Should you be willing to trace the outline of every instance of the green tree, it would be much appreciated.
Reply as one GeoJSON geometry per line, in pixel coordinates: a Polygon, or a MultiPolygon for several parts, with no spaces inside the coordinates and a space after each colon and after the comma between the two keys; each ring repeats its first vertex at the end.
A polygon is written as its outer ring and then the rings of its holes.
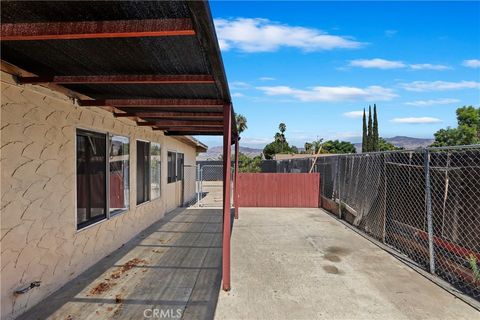
{"type": "Polygon", "coordinates": [[[274,142],[280,143],[279,144],[283,142],[283,138],[281,134],[282,133],[277,132],[274,137],[274,142]]]}
{"type": "Polygon", "coordinates": [[[369,152],[373,151],[373,128],[372,117],[371,106],[369,106],[368,121],[367,141],[366,151],[369,152]]]}
{"type": "Polygon", "coordinates": [[[432,146],[440,147],[443,146],[448,146],[463,145],[476,144],[480,143],[480,108],[476,108],[472,106],[464,106],[456,110],[458,128],[452,128],[448,127],[445,129],[440,129],[434,134],[435,140],[432,146]]]}
{"type": "Polygon", "coordinates": [[[350,153],[356,153],[356,151],[355,147],[352,143],[345,141],[334,140],[330,140],[325,142],[322,144],[322,151],[326,152],[327,153],[337,154],[350,153]]]}
{"type": "Polygon", "coordinates": [[[374,104],[373,126],[372,140],[371,145],[372,143],[372,150],[370,151],[379,151],[379,139],[378,124],[377,113],[376,104],[374,104]]]}
{"type": "Polygon", "coordinates": [[[306,142],[304,146],[305,152],[306,153],[311,153],[313,145],[311,144],[313,143],[306,142]]]}
{"type": "Polygon", "coordinates": [[[280,132],[277,132],[274,137],[274,141],[270,143],[265,146],[263,152],[265,159],[273,159],[273,156],[278,153],[298,153],[298,149],[295,147],[291,147],[288,143],[285,135],[286,127],[285,123],[280,123],[279,128],[280,132]]]}
{"type": "Polygon", "coordinates": [[[362,152],[367,152],[367,143],[368,139],[367,124],[366,118],[365,107],[363,110],[363,118],[362,137],[362,152]]]}
{"type": "Polygon", "coordinates": [[[280,123],[279,126],[279,130],[282,135],[283,135],[286,130],[286,124],[284,123],[280,123]]]}
{"type": "Polygon", "coordinates": [[[239,172],[261,172],[261,160],[262,162],[261,156],[250,157],[240,152],[239,155],[239,172]]]}
{"type": "Polygon", "coordinates": [[[237,129],[237,131],[239,135],[247,129],[248,129],[246,117],[241,114],[236,114],[235,117],[237,129]]]}
{"type": "Polygon", "coordinates": [[[312,146],[314,153],[318,153],[320,149],[322,146],[323,138],[322,138],[320,139],[319,139],[312,141],[312,146]]]}
{"type": "Polygon", "coordinates": [[[397,147],[391,143],[386,141],[384,138],[379,137],[378,144],[378,150],[376,151],[389,151],[398,150],[402,150],[405,148],[399,147],[397,147]]]}
{"type": "Polygon", "coordinates": [[[281,151],[283,152],[285,142],[286,142],[285,134],[286,128],[286,124],[284,123],[280,123],[278,128],[279,128],[280,133],[280,137],[281,151]]]}

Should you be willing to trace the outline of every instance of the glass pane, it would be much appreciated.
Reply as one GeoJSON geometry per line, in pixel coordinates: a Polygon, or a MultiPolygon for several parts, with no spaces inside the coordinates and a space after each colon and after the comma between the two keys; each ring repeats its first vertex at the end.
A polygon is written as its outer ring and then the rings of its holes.
{"type": "Polygon", "coordinates": [[[150,191],[151,199],[154,199],[160,197],[161,181],[161,151],[160,144],[156,143],[151,143],[150,150],[150,191]]]}
{"type": "Polygon", "coordinates": [[[127,137],[119,136],[110,136],[110,152],[109,157],[110,175],[109,179],[110,185],[110,213],[113,214],[129,209],[129,140],[127,137]]]}
{"type": "Polygon", "coordinates": [[[77,227],[80,228],[100,220],[106,218],[106,138],[104,134],[86,132],[78,130],[77,135],[77,227]]]}

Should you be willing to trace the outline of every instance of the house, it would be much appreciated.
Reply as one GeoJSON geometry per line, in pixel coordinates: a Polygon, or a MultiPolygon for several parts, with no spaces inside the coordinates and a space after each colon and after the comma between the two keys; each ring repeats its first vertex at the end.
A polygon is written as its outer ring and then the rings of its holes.
{"type": "Polygon", "coordinates": [[[191,135],[226,135],[228,144],[235,141],[236,129],[230,125],[233,115],[230,96],[208,3],[204,2],[164,1],[127,2],[123,1],[35,2],[4,1],[2,5],[1,118],[1,318],[14,317],[27,310],[169,212],[195,197],[195,156],[208,148],[191,135]]]}

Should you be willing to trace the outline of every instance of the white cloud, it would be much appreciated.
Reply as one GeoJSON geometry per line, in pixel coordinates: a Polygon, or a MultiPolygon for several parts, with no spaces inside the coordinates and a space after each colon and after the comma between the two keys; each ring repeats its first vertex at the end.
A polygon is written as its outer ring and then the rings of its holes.
{"type": "Polygon", "coordinates": [[[297,89],[286,86],[262,86],[264,87],[256,87],[269,96],[289,96],[303,102],[326,101],[330,102],[339,101],[381,101],[390,100],[397,96],[393,91],[393,90],[379,86],[371,86],[364,88],[341,86],[334,87],[318,86],[306,89],[297,89]]]}
{"type": "Polygon", "coordinates": [[[337,48],[354,49],[364,46],[364,43],[353,40],[351,37],[332,35],[317,29],[282,24],[265,19],[259,18],[236,18],[232,19],[215,19],[214,21],[221,49],[225,51],[235,48],[244,52],[270,52],[275,51],[283,47],[291,47],[300,49],[304,51],[315,51],[337,49],[337,48]]]}
{"type": "Polygon", "coordinates": [[[237,97],[237,98],[246,96],[244,94],[239,92],[234,92],[236,93],[232,93],[231,96],[233,97],[237,97]]]}
{"type": "Polygon", "coordinates": [[[405,89],[409,91],[415,91],[419,92],[430,91],[439,91],[461,89],[480,89],[480,82],[472,81],[449,82],[445,81],[435,81],[431,82],[423,81],[415,81],[410,83],[403,83],[402,86],[405,89]]]}
{"type": "Polygon", "coordinates": [[[389,37],[393,37],[396,33],[397,34],[398,31],[396,30],[386,30],[385,32],[385,36],[389,37]]]}
{"type": "Polygon", "coordinates": [[[439,71],[451,69],[451,67],[445,65],[437,64],[431,64],[425,63],[427,64],[410,64],[409,67],[414,70],[437,70],[439,71]]]}
{"type": "Polygon", "coordinates": [[[436,123],[441,122],[441,120],[437,118],[431,117],[407,117],[403,118],[395,118],[391,120],[392,122],[396,123],[415,124],[425,124],[436,123]]]}
{"type": "Polygon", "coordinates": [[[406,66],[403,62],[399,61],[395,61],[376,58],[374,59],[359,59],[350,61],[349,65],[354,67],[369,68],[388,69],[403,68],[406,66]]]}
{"type": "Polygon", "coordinates": [[[363,111],[361,110],[359,111],[352,111],[343,113],[343,116],[350,118],[359,118],[363,117],[363,111]]]}
{"type": "Polygon", "coordinates": [[[463,66],[473,68],[480,68],[480,60],[478,59],[472,59],[468,60],[464,60],[462,64],[463,66]]]}
{"type": "Polygon", "coordinates": [[[392,69],[409,68],[413,70],[447,70],[452,68],[446,65],[436,64],[408,64],[401,61],[389,60],[377,58],[373,59],[358,59],[350,61],[349,66],[354,67],[368,68],[385,69],[392,69]]]}
{"type": "Polygon", "coordinates": [[[248,83],[239,81],[232,81],[234,82],[230,82],[229,85],[230,89],[237,90],[242,90],[250,88],[252,86],[248,83]]]}
{"type": "Polygon", "coordinates": [[[425,106],[438,105],[451,104],[460,102],[460,100],[458,99],[444,98],[440,98],[438,99],[422,100],[418,100],[404,103],[407,105],[416,106],[425,106]]]}
{"type": "Polygon", "coordinates": [[[260,77],[259,80],[264,81],[271,81],[276,80],[275,78],[271,77],[260,77]]]}

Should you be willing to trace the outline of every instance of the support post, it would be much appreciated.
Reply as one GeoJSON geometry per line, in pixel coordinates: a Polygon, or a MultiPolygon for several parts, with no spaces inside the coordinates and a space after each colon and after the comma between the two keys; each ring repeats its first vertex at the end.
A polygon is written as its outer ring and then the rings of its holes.
{"type": "Polygon", "coordinates": [[[197,206],[199,206],[200,202],[200,169],[200,164],[197,164],[196,181],[196,186],[197,202],[197,206]]]}
{"type": "Polygon", "coordinates": [[[234,181],[234,196],[233,200],[234,204],[234,215],[235,219],[239,219],[238,208],[238,195],[239,197],[238,188],[238,179],[239,163],[238,158],[239,160],[239,141],[240,139],[237,134],[237,137],[235,137],[235,160],[234,181]]]}
{"type": "Polygon", "coordinates": [[[223,111],[224,120],[223,133],[223,201],[223,233],[222,256],[222,287],[224,291],[229,291],[231,287],[230,280],[230,248],[231,226],[231,208],[230,204],[231,194],[231,129],[232,123],[231,118],[231,105],[229,104],[224,106],[223,111]]]}
{"type": "Polygon", "coordinates": [[[435,260],[434,255],[433,232],[433,220],[432,213],[431,194],[430,171],[430,151],[425,148],[424,155],[425,192],[425,198],[427,221],[428,237],[429,257],[429,261],[430,273],[435,274],[435,260]]]}
{"type": "Polygon", "coordinates": [[[341,177],[340,170],[340,156],[337,156],[337,165],[336,163],[337,169],[337,180],[338,182],[337,187],[338,195],[338,206],[339,204],[338,210],[338,214],[340,220],[342,217],[342,213],[341,206],[342,208],[341,193],[341,189],[340,184],[341,186],[340,177],[341,177]]]}

